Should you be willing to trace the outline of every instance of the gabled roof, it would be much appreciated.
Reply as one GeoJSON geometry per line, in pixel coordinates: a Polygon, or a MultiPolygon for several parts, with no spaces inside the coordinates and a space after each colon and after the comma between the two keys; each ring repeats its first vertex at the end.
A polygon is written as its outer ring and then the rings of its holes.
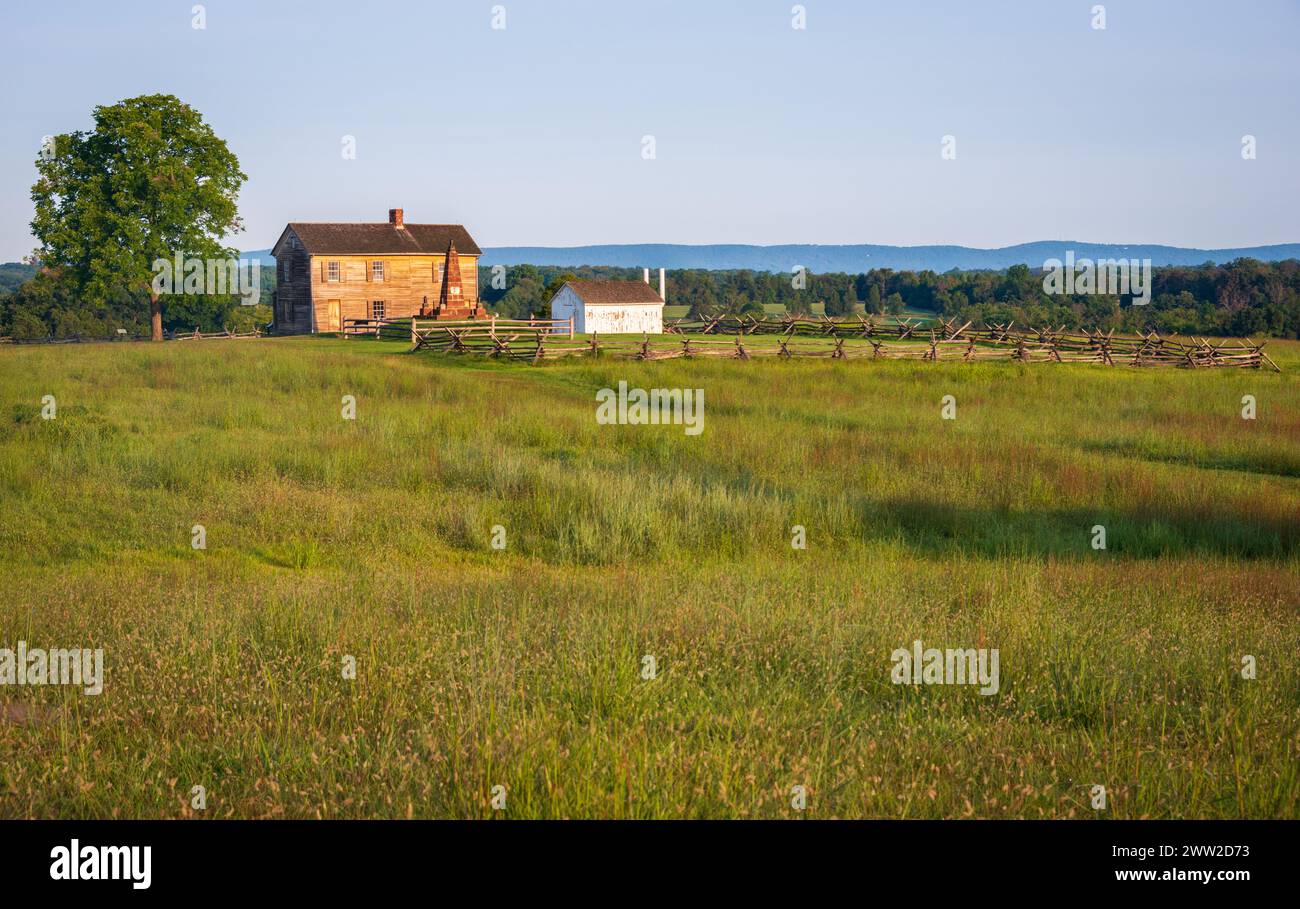
{"type": "Polygon", "coordinates": [[[461,255],[481,256],[481,250],[463,226],[458,224],[406,224],[402,229],[388,222],[362,223],[290,222],[286,229],[294,232],[309,255],[444,255],[453,242],[461,255]]]}
{"type": "Polygon", "coordinates": [[[569,280],[563,285],[572,288],[586,305],[614,305],[664,303],[657,293],[649,284],[639,281],[594,280],[569,280]]]}

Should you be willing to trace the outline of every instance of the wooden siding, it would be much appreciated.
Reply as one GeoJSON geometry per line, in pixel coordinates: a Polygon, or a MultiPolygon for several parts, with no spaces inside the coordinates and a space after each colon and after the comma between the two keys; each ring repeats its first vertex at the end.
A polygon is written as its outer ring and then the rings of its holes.
{"type": "MultiPolygon", "coordinates": [[[[300,244],[294,249],[291,232],[276,251],[278,280],[280,276],[278,262],[292,262],[291,278],[278,281],[275,311],[276,333],[289,334],[337,330],[331,322],[330,301],[337,301],[340,327],[343,320],[371,317],[371,302],[384,301],[384,317],[397,318],[416,315],[424,305],[430,308],[437,306],[446,257],[399,255],[371,256],[308,256],[300,244]],[[371,262],[384,261],[384,281],[371,280],[371,262]],[[328,281],[329,262],[339,262],[339,281],[328,281]]],[[[477,256],[458,255],[462,279],[462,295],[466,305],[473,307],[478,304],[477,256]]]]}
{"type": "MultiPolygon", "coordinates": [[[[383,300],[385,318],[399,318],[417,315],[422,307],[432,308],[437,305],[441,284],[435,277],[435,264],[440,279],[446,256],[383,256],[311,256],[311,294],[316,316],[316,331],[331,331],[329,301],[339,300],[340,320],[371,317],[371,302],[383,300]],[[384,280],[371,280],[371,262],[384,261],[384,280]],[[339,262],[339,281],[328,281],[329,262],[339,262]]],[[[478,299],[476,256],[459,256],[466,302],[474,306],[478,299]]]]}
{"type": "Polygon", "coordinates": [[[311,285],[309,272],[310,258],[300,244],[295,247],[289,238],[285,238],[282,248],[277,251],[277,285],[273,317],[276,333],[290,334],[312,332],[312,327],[312,308],[311,285]],[[287,281],[283,277],[286,264],[290,270],[287,281]]]}

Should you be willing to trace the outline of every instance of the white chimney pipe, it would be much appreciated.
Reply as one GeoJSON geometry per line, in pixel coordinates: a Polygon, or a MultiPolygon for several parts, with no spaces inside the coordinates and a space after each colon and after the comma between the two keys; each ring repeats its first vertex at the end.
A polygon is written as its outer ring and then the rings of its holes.
{"type": "Polygon", "coordinates": [[[643,269],[643,279],[646,284],[650,284],[650,270],[648,267],[643,269]]]}
{"type": "Polygon", "coordinates": [[[659,268],[659,295],[666,303],[665,286],[665,268],[659,268]]]}

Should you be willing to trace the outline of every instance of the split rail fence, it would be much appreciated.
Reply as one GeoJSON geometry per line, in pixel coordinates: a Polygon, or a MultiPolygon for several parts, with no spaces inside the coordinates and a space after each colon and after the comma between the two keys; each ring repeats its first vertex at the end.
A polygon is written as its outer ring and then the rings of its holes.
{"type": "MultiPolygon", "coordinates": [[[[0,337],[0,344],[51,344],[149,342],[150,338],[146,336],[129,336],[124,329],[119,329],[116,334],[107,336],[85,336],[78,334],[63,338],[50,337],[17,339],[10,337],[0,337]]],[[[248,331],[238,332],[227,330],[214,332],[186,331],[175,332],[165,331],[163,337],[165,341],[260,338],[264,336],[260,329],[256,328],[248,331]]]]}
{"type": "Polygon", "coordinates": [[[507,320],[494,318],[453,321],[419,320],[392,322],[356,320],[344,333],[396,339],[409,337],[413,350],[477,354],[535,363],[568,356],[617,356],[646,360],[711,357],[746,360],[756,357],[854,359],[904,359],[972,362],[996,360],[1034,363],[1069,362],[1142,367],[1162,365],[1189,368],[1278,368],[1263,350],[1265,343],[1246,339],[1167,338],[1153,332],[1131,336],[1093,330],[1068,331],[1064,328],[1017,328],[1013,323],[984,325],[939,318],[936,325],[911,318],[877,320],[859,316],[852,319],[806,318],[760,319],[735,316],[718,316],[701,319],[669,321],[662,335],[575,338],[573,320],[507,320]]]}

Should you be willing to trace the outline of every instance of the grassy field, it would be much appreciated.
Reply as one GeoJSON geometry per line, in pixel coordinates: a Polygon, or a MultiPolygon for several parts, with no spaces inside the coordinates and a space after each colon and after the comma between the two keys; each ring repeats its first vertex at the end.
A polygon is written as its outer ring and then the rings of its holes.
{"type": "Polygon", "coordinates": [[[0,351],[0,646],[103,648],[107,678],[98,697],[64,686],[0,686],[0,817],[1299,817],[1300,788],[1300,344],[1269,345],[1284,373],[1046,365],[799,361],[567,361],[538,368],[406,353],[402,344],[332,338],[10,348],[0,351]],[[927,646],[998,648],[1001,690],[986,698],[970,687],[892,685],[890,653],[919,639],[927,646]],[[618,385],[705,389],[705,428],[597,425],[595,391],[618,385]],[[1242,395],[1258,398],[1258,420],[1240,418],[1242,395]],[[956,397],[957,420],[940,419],[942,396],[956,397]],[[807,787],[806,811],[790,808],[794,785],[807,787]],[[1089,805],[1093,785],[1107,787],[1105,811],[1089,805]],[[56,397],[57,419],[41,419],[42,396],[56,397]],[[341,418],[342,396],[356,396],[356,420],[341,418]],[[1257,679],[1241,678],[1242,656],[1257,658],[1257,679]],[[807,549],[792,548],[792,525],[806,527],[807,549]],[[489,804],[496,785],[507,787],[504,813],[489,804]],[[193,525],[206,528],[206,550],[191,548],[193,525]],[[1094,524],[1106,527],[1107,549],[1092,548],[1094,524]],[[191,808],[193,786],[206,787],[205,810],[191,808]],[[494,525],[506,529],[505,550],[490,547],[494,525]],[[655,657],[657,677],[642,679],[644,656],[655,657]]]}

